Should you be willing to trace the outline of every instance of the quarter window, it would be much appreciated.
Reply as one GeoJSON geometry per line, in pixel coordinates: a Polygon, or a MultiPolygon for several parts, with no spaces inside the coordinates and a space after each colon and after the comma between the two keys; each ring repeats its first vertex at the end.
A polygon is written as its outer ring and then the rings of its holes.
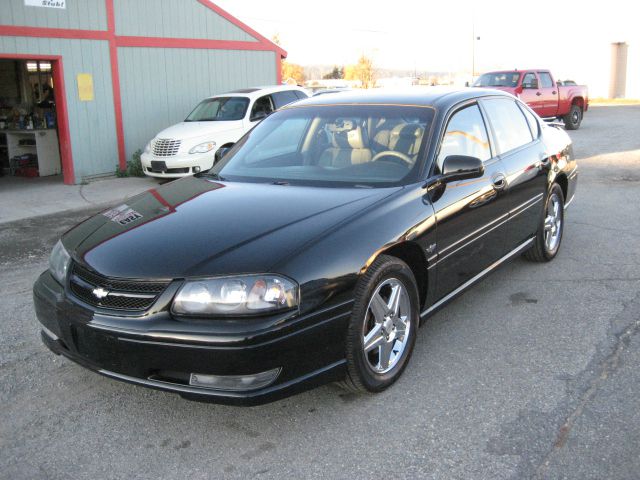
{"type": "Polygon", "coordinates": [[[507,98],[495,98],[482,101],[494,131],[498,147],[501,153],[505,153],[528,143],[532,142],[532,135],[527,120],[515,101],[507,98]]]}
{"type": "Polygon", "coordinates": [[[463,155],[475,157],[485,161],[491,158],[491,153],[486,128],[478,106],[475,104],[456,112],[451,118],[448,124],[441,144],[437,162],[437,165],[441,172],[443,161],[447,156],[454,155],[463,155]]]}

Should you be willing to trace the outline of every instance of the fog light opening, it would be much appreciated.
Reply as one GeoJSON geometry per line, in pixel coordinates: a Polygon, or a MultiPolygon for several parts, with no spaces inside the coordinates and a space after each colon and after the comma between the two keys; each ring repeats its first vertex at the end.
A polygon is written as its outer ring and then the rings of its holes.
{"type": "Polygon", "coordinates": [[[190,373],[189,385],[199,387],[210,389],[233,391],[244,391],[253,390],[265,387],[274,382],[280,373],[281,367],[263,372],[250,375],[211,375],[195,373],[190,373]]]}
{"type": "Polygon", "coordinates": [[[193,167],[193,172],[195,173],[199,173],[201,171],[201,167],[197,166],[193,167]]]}

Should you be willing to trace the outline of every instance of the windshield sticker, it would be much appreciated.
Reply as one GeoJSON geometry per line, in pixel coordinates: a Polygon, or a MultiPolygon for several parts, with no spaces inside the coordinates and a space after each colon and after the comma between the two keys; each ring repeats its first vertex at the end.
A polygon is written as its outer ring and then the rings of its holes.
{"type": "Polygon", "coordinates": [[[143,217],[143,215],[129,207],[128,205],[124,204],[104,212],[103,211],[103,215],[115,222],[121,225],[127,225],[143,217]]]}

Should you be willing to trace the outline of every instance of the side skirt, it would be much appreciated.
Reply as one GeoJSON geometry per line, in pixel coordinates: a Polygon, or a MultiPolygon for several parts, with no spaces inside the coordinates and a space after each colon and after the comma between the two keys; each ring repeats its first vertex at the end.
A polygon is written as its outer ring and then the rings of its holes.
{"type": "Polygon", "coordinates": [[[521,244],[513,250],[493,263],[473,277],[439,300],[421,313],[421,321],[455,298],[471,286],[493,271],[508,260],[521,253],[531,246],[535,240],[534,236],[521,244]]]}

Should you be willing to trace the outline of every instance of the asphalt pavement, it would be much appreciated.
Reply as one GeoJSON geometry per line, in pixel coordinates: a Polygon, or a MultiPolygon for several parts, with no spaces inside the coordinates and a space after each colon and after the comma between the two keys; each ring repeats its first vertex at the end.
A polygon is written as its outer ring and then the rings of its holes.
{"type": "Polygon", "coordinates": [[[565,235],[559,256],[549,264],[534,264],[518,259],[493,274],[430,319],[420,331],[412,361],[399,382],[382,394],[358,396],[329,385],[265,406],[242,408],[190,402],[174,395],[125,384],[99,376],[49,352],[41,343],[31,297],[32,283],[47,266],[48,253],[60,234],[94,210],[75,211],[1,224],[0,235],[0,479],[302,478],[487,479],[555,478],[572,479],[638,479],[640,473],[640,106],[591,108],[580,130],[571,133],[580,165],[578,193],[566,216],[565,235]]]}

